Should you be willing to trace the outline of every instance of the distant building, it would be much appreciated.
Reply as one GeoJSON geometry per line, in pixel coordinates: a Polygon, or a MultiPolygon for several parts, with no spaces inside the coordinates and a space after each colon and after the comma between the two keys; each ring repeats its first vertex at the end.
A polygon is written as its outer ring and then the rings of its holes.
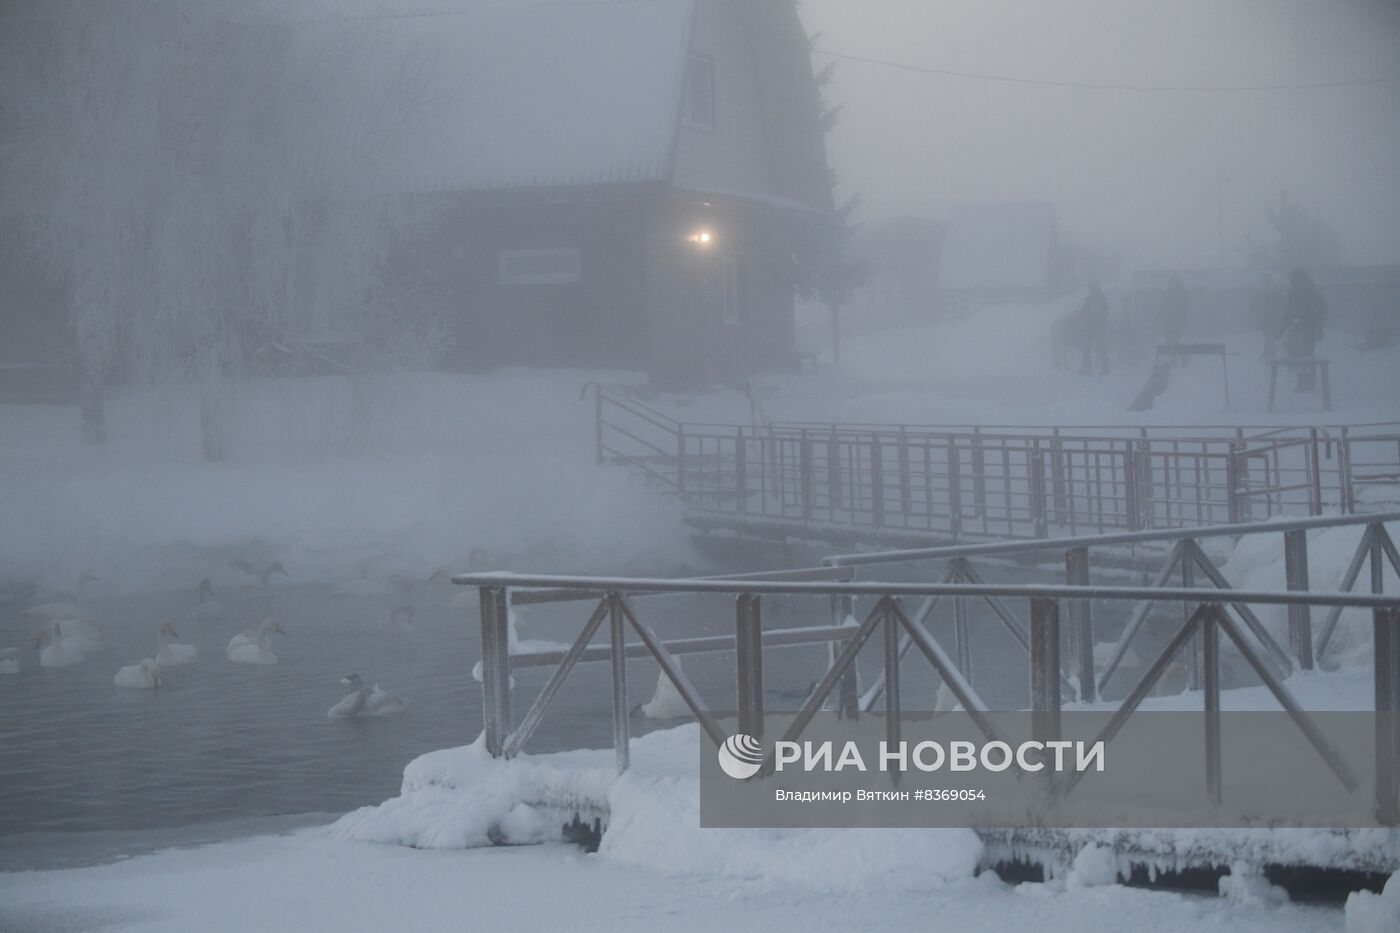
{"type": "Polygon", "coordinates": [[[473,367],[506,364],[642,369],[661,383],[691,385],[746,375],[792,349],[795,242],[805,226],[831,215],[832,198],[819,101],[804,33],[791,0],[677,0],[505,3],[483,0],[460,15],[399,19],[395,34],[431,60],[435,92],[415,122],[428,128],[403,168],[405,192],[435,205],[435,224],[404,251],[399,274],[431,285],[456,310],[451,365],[473,367]]]}
{"type": "Polygon", "coordinates": [[[937,313],[940,245],[943,233],[943,223],[919,216],[902,216],[885,221],[861,225],[850,249],[865,271],[865,280],[854,291],[849,302],[841,311],[843,331],[850,332],[927,319],[937,313]]]}
{"type": "Polygon", "coordinates": [[[957,313],[988,305],[1013,302],[1042,302],[1054,296],[1059,288],[1059,239],[1056,213],[1053,205],[1041,203],[966,203],[953,207],[943,237],[939,263],[938,286],[942,308],[948,313],[957,313]]]}

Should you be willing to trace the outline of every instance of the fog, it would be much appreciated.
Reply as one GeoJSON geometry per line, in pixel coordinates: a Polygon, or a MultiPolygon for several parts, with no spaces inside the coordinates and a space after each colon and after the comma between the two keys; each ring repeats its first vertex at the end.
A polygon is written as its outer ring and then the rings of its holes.
{"type": "MultiPolygon", "coordinates": [[[[1221,264],[1217,210],[1223,215],[1226,264],[1243,265],[1239,247],[1245,237],[1262,235],[1264,208],[1285,190],[1335,226],[1349,262],[1395,263],[1400,247],[1400,7],[1392,2],[1321,3],[1291,0],[1151,0],[1129,4],[1098,0],[1045,4],[1003,2],[890,0],[874,4],[803,0],[804,19],[821,49],[915,66],[1029,79],[1111,85],[1227,87],[1389,79],[1359,86],[1255,91],[1126,91],[1040,86],[918,73],[887,66],[837,60],[829,97],[844,107],[829,146],[845,194],[862,193],[868,219],[920,213],[941,217],[958,200],[1036,200],[1056,203],[1065,228],[1081,239],[1120,250],[1145,267],[1201,267],[1221,264]]],[[[833,59],[817,53],[818,66],[833,59]]]]}
{"type": "MultiPolygon", "coordinates": [[[[528,749],[542,757],[645,732],[665,778],[635,797],[634,837],[588,865],[622,857],[628,879],[579,897],[533,898],[531,856],[501,893],[464,869],[466,896],[507,913],[512,902],[559,911],[550,928],[611,928],[563,914],[576,903],[620,903],[636,869],[727,877],[741,886],[693,900],[727,904],[767,890],[782,913],[793,878],[836,891],[925,871],[901,846],[755,834],[740,858],[672,832],[698,808],[680,748],[701,704],[723,711],[743,694],[774,711],[810,703],[861,608],[817,563],[845,550],[1026,542],[1092,533],[1153,532],[1397,507],[1400,453],[1400,3],[1251,0],[1012,2],[899,0],[0,0],[0,897],[23,894],[29,927],[85,924],[144,923],[150,897],[172,928],[295,928],[364,926],[338,868],[436,879],[351,840],[445,848],[557,840],[556,810],[596,844],[586,808],[611,793],[612,753],[546,760],[553,802],[522,798],[515,778],[477,795],[516,713],[527,711],[558,657],[580,665],[528,749]],[[625,637],[620,601],[599,609],[572,652],[595,597],[526,598],[500,611],[501,582],[452,578],[487,571],[684,579],[780,569],[817,587],[739,600],[741,631],[802,627],[754,690],[734,669],[735,594],[634,586],[660,639],[687,640],[683,676],[645,645],[603,665],[602,640],[625,637]],[[120,897],[57,868],[354,815],[314,844],[348,857],[306,855],[307,835],[288,836],[281,858],[325,868],[307,880],[255,857],[209,858],[199,883],[270,892],[260,905],[204,899],[184,875],[144,861],[120,897]],[[218,873],[241,862],[264,866],[231,886],[218,873]]],[[[1024,635],[1002,607],[930,599],[921,615],[990,705],[1019,711],[1030,702],[1024,635]]],[[[1152,658],[1183,622],[1176,603],[1131,611],[1123,596],[1076,627],[1080,689],[1097,690],[1093,658],[1152,658]]],[[[1371,682],[1369,616],[1349,609],[1305,698],[1338,707],[1371,682]]],[[[967,829],[918,843],[946,856],[949,888],[985,921],[1007,918],[994,874],[967,888],[984,843],[967,829]]],[[[1221,532],[1206,557],[1243,592],[1295,582],[1278,540],[1238,549],[1221,532]]],[[[1313,580],[1337,586],[1380,541],[1354,522],[1314,538],[1313,580]]],[[[1093,562],[1094,586],[1192,574],[1181,543],[1163,572],[1151,547],[1093,562]]],[[[983,567],[993,583],[1058,583],[1087,567],[1054,557],[983,567]]],[[[892,707],[946,712],[969,699],[923,669],[892,707]]],[[[897,660],[892,616],[883,659],[868,650],[839,689],[847,707],[897,660]]],[[[413,911],[437,898],[388,892],[381,927],[429,928],[413,911]]],[[[1254,634],[1290,644],[1296,613],[1265,598],[1254,634]]],[[[1236,665],[1220,681],[1244,707],[1260,702],[1254,667],[1236,665]]],[[[1165,900],[1142,929],[1180,929],[1198,907],[1165,900]]],[[[1172,691],[1185,694],[1188,668],[1172,665],[1172,691]]],[[[945,573],[905,565],[886,580],[945,573]]],[[[944,582],[974,579],[957,561],[944,582]]]]}

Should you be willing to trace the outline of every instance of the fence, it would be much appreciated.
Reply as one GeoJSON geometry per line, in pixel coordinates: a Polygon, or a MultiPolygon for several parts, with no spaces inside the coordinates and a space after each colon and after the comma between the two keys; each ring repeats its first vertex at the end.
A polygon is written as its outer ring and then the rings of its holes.
{"type": "MultiPolygon", "coordinates": [[[[850,581],[813,574],[799,581],[779,578],[667,580],[591,577],[561,577],[492,573],[453,577],[455,583],[478,587],[481,599],[485,745],[492,756],[509,758],[521,752],[572,669],[583,660],[608,658],[611,669],[613,741],[619,771],[628,768],[630,733],[626,658],[652,657],[716,746],[726,739],[722,727],[676,660],[682,654],[731,650],[735,653],[737,729],[752,735],[764,734],[764,654],[787,645],[827,642],[833,647],[830,663],[782,738],[795,741],[830,697],[845,706],[851,694],[838,686],[853,680],[855,658],[878,631],[883,643],[883,703],[890,742],[900,741],[901,643],[906,640],[917,648],[985,733],[994,737],[985,715],[988,711],[966,671],[902,602],[909,598],[1027,599],[1030,624],[1026,643],[1032,707],[1041,732],[1055,733],[1061,712],[1060,627],[1062,607],[1095,599],[1178,602],[1192,609],[1113,714],[1097,739],[1109,743],[1186,646],[1197,639],[1204,645],[1202,716],[1208,795],[1218,802],[1221,788],[1220,645],[1222,637],[1234,645],[1346,790],[1357,788],[1358,776],[1288,689],[1254,639],[1224,608],[1263,604],[1372,609],[1375,711],[1390,714],[1400,710],[1400,598],[1346,593],[1273,593],[1232,591],[1225,597],[1219,589],[945,583],[901,584],[850,581]],[[532,592],[532,601],[597,599],[576,639],[561,653],[512,655],[508,648],[511,593],[520,586],[532,592]],[[635,606],[639,597],[669,594],[717,593],[735,597],[734,635],[663,641],[656,636],[635,606]],[[764,630],[762,600],[778,596],[821,597],[830,600],[840,624],[764,630]],[[511,712],[512,669],[553,663],[555,669],[517,726],[511,712]],[[848,626],[842,613],[862,597],[875,603],[859,624],[848,626]],[[609,633],[606,653],[589,647],[606,620],[609,633]],[[640,641],[628,643],[629,629],[640,641]]],[[[1376,816],[1385,824],[1400,822],[1400,715],[1379,716],[1373,762],[1376,816]]]]}
{"type": "Polygon", "coordinates": [[[696,524],[738,527],[754,523],[811,533],[862,532],[874,537],[959,541],[970,538],[1043,538],[1049,535],[1188,528],[1335,511],[1350,514],[1383,502],[1400,478],[1400,424],[1335,427],[996,427],[775,423],[759,426],[681,423],[615,390],[594,384],[597,460],[628,465],[683,501],[696,524]]]}

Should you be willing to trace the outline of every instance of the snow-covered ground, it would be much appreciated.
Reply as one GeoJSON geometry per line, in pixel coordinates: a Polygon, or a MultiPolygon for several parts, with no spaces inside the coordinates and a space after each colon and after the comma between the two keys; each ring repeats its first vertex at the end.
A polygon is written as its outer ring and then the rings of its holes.
{"type": "MultiPolygon", "coordinates": [[[[633,770],[614,780],[609,752],[579,752],[493,763],[477,745],[430,754],[409,765],[401,798],[348,815],[332,826],[146,855],[97,867],[0,875],[0,913],[6,929],[273,930],[311,929],[700,930],[911,930],[937,926],[961,931],[1040,930],[1336,930],[1344,920],[1337,907],[1295,905],[1261,878],[1241,866],[1222,882],[1220,898],[1115,886],[1122,862],[1102,848],[1088,845],[1059,876],[1045,883],[1009,885],[980,867],[985,854],[978,837],[968,830],[699,830],[693,759],[697,727],[685,726],[635,741],[633,770]],[[558,827],[524,797],[572,805],[601,792],[612,807],[611,825],[596,856],[558,845],[491,847],[489,841],[534,842],[558,827]]],[[[1346,911],[1355,931],[1388,930],[1400,898],[1368,896],[1346,911]]]]}
{"type": "MultiPolygon", "coordinates": [[[[341,841],[311,829],[286,836],[264,836],[187,851],[172,851],[93,868],[0,876],[0,914],[7,930],[286,931],[325,929],[376,931],[400,930],[599,931],[614,933],[669,931],[897,931],[942,929],[973,933],[1014,930],[1077,933],[1087,930],[1259,933],[1337,931],[1344,923],[1341,909],[1272,903],[1265,899],[1241,902],[1116,886],[1006,885],[990,874],[948,882],[931,879],[914,889],[871,882],[857,889],[797,884],[764,876],[746,879],[709,875],[670,875],[557,846],[437,852],[341,841]]],[[[1392,928],[1357,926],[1356,933],[1378,933],[1392,928]]],[[[851,847],[851,864],[869,848],[851,847]]]]}
{"type": "Polygon", "coordinates": [[[423,374],[381,377],[367,385],[358,411],[350,387],[340,378],[256,382],[230,387],[229,459],[215,466],[200,461],[197,403],[187,389],[123,391],[108,402],[108,444],[96,449],[80,444],[76,413],[71,407],[0,405],[0,579],[28,576],[51,588],[70,590],[81,573],[99,577],[103,590],[138,591],[177,583],[190,588],[207,576],[216,585],[241,578],[227,563],[240,558],[260,566],[278,559],[297,582],[338,582],[360,574],[381,579],[394,572],[421,578],[440,568],[465,569],[476,550],[476,565],[669,572],[697,563],[674,502],[651,494],[623,471],[595,468],[591,403],[579,399],[581,386],[592,377],[621,383],[638,379],[627,373],[506,370],[483,376],[423,374]]]}

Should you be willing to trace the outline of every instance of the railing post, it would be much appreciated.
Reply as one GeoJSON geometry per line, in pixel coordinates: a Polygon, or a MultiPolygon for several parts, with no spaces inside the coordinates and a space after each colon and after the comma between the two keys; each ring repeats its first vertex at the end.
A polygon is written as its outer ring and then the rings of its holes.
{"type": "Polygon", "coordinates": [[[946,454],[948,478],[948,489],[950,520],[950,533],[955,542],[960,539],[962,518],[961,486],[960,475],[960,459],[955,437],[950,435],[947,440],[947,450],[946,454]]]}
{"type": "MultiPolygon", "coordinates": [[[[1091,604],[1088,599],[1070,599],[1068,603],[1070,622],[1071,651],[1078,669],[1079,697],[1081,702],[1094,702],[1097,697],[1094,663],[1094,639],[1091,604]]],[[[1070,585],[1089,586],[1089,561],[1088,548],[1071,548],[1066,551],[1066,583],[1070,585]]]]}
{"type": "Polygon", "coordinates": [[[836,512],[842,509],[842,488],[839,434],[833,426],[827,444],[827,462],[830,506],[834,520],[836,512]]]}
{"type": "Polygon", "coordinates": [[[1059,609],[1057,603],[1050,598],[1034,597],[1030,604],[1030,684],[1033,719],[1033,735],[1037,741],[1045,742],[1058,739],[1060,732],[1061,695],[1060,690],[1060,650],[1059,609]]]}
{"type": "Polygon", "coordinates": [[[1341,506],[1342,514],[1353,514],[1355,510],[1355,505],[1350,442],[1347,425],[1340,428],[1340,437],[1338,445],[1338,466],[1341,506]]]}
{"type": "Polygon", "coordinates": [[[1066,520],[1067,505],[1065,467],[1065,461],[1062,441],[1060,437],[1060,427],[1054,427],[1052,433],[1051,450],[1051,463],[1053,508],[1057,523],[1064,524],[1066,520]]]}
{"type": "Polygon", "coordinates": [[[1377,530],[1370,535],[1369,562],[1371,591],[1374,595],[1384,593],[1384,579],[1385,557],[1383,545],[1383,537],[1386,533],[1383,524],[1378,523],[1373,527],[1377,530]]]}
{"type": "Polygon", "coordinates": [[[884,484],[882,442],[878,431],[871,434],[871,443],[869,463],[870,467],[871,498],[872,520],[876,528],[882,527],[884,514],[884,484]]]}
{"type": "Polygon", "coordinates": [[[613,593],[609,595],[609,627],[611,642],[611,654],[613,737],[617,770],[620,774],[628,769],[630,762],[630,711],[627,704],[625,639],[624,616],[620,594],[613,593]]]}
{"type": "MultiPolygon", "coordinates": [[[[900,661],[899,640],[900,630],[895,613],[886,609],[883,616],[882,625],[884,664],[884,689],[886,737],[887,748],[898,748],[901,739],[900,704],[900,661]]],[[[898,772],[892,772],[895,782],[898,783],[898,772]]]]}
{"type": "Polygon", "coordinates": [[[980,427],[974,426],[971,443],[973,460],[974,504],[977,516],[985,518],[986,514],[986,497],[985,464],[982,439],[980,435],[980,427]]]}
{"type": "Polygon", "coordinates": [[[1375,693],[1375,766],[1378,821],[1388,826],[1400,822],[1400,609],[1376,608],[1373,613],[1374,679],[1375,693]]]}
{"type": "Polygon", "coordinates": [[[762,630],[760,596],[744,593],[736,598],[736,654],[737,696],[740,732],[759,738],[763,735],[764,721],[762,659],[762,630]]]}
{"type": "Polygon", "coordinates": [[[1241,456],[1238,445],[1232,441],[1228,449],[1226,463],[1227,509],[1230,523],[1238,523],[1244,520],[1240,494],[1240,490],[1242,475],[1240,467],[1240,460],[1241,456]]]}
{"type": "Polygon", "coordinates": [[[604,462],[603,423],[603,407],[602,384],[594,383],[595,405],[595,447],[596,463],[601,466],[604,462]]]}
{"type": "Polygon", "coordinates": [[[479,589],[482,654],[483,712],[486,748],[491,757],[502,757],[511,726],[509,636],[509,591],[502,587],[483,587],[479,589]]]}
{"type": "MultiPolygon", "coordinates": [[[[1291,591],[1307,591],[1309,586],[1308,559],[1306,529],[1284,532],[1284,558],[1287,589],[1291,591]]],[[[1314,658],[1310,608],[1307,604],[1289,604],[1288,609],[1290,651],[1297,660],[1301,669],[1310,670],[1314,668],[1314,658]]]]}
{"type": "Polygon", "coordinates": [[[1310,515],[1317,516],[1323,514],[1322,486],[1319,435],[1318,428],[1310,428],[1309,465],[1309,501],[1310,515]]]}
{"type": "Polygon", "coordinates": [[[1220,805],[1222,798],[1220,682],[1218,608],[1204,615],[1198,637],[1202,644],[1204,671],[1205,759],[1208,796],[1212,805],[1220,805]]]}
{"type": "Polygon", "coordinates": [[[799,458],[799,474],[801,503],[803,520],[810,518],[813,505],[813,494],[812,445],[807,431],[803,429],[800,435],[799,458]]]}
{"type": "MultiPolygon", "coordinates": [[[[1188,688],[1194,691],[1202,688],[1201,642],[1199,638],[1193,636],[1184,647],[1188,688]]],[[[1189,549],[1184,555],[1181,564],[1182,587],[1189,589],[1194,587],[1195,562],[1189,549]]],[[[1183,613],[1183,621],[1189,621],[1196,607],[1188,603],[1182,603],[1183,613]]],[[[1184,539],[1190,541],[1192,545],[1196,544],[1195,539],[1184,539]]]]}
{"type": "Polygon", "coordinates": [[[1045,538],[1048,534],[1047,499],[1045,485],[1045,460],[1037,439],[1033,443],[1028,462],[1028,478],[1030,482],[1030,500],[1033,522],[1033,535],[1038,538],[1045,538]]]}
{"type": "Polygon", "coordinates": [[[911,486],[911,470],[907,437],[905,428],[901,426],[899,432],[898,444],[897,448],[900,491],[900,508],[904,526],[908,527],[910,518],[912,493],[911,486]]]}
{"type": "Polygon", "coordinates": [[[747,443],[745,439],[743,426],[738,426],[736,430],[735,453],[735,487],[736,511],[742,513],[747,511],[747,443]]]}
{"type": "MultiPolygon", "coordinates": [[[[954,618],[954,636],[957,665],[963,676],[970,684],[974,682],[973,657],[967,608],[967,597],[955,596],[953,600],[954,618]]],[[[954,571],[950,576],[950,582],[969,582],[969,577],[960,570],[965,562],[965,558],[954,558],[954,571]]]]}
{"type": "Polygon", "coordinates": [[[1125,500],[1124,508],[1126,526],[1129,531],[1141,531],[1141,508],[1139,502],[1138,473],[1136,450],[1134,442],[1130,440],[1126,442],[1124,454],[1123,477],[1125,500]]]}
{"type": "MultiPolygon", "coordinates": [[[[859,713],[860,694],[858,672],[855,664],[851,664],[842,676],[837,686],[837,712],[842,715],[859,713]]],[[[854,596],[836,594],[831,596],[832,625],[839,627],[847,626],[847,620],[854,617],[854,596]]],[[[833,641],[828,643],[828,671],[846,647],[846,642],[833,641]]]]}

